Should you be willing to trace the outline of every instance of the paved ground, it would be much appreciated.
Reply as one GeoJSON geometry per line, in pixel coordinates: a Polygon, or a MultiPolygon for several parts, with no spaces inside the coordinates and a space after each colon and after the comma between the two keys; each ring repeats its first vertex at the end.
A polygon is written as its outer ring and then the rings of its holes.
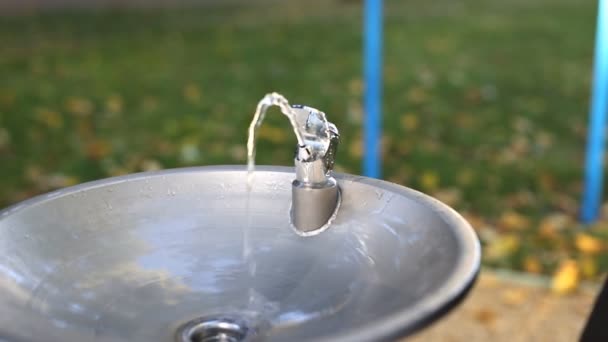
{"type": "Polygon", "coordinates": [[[525,284],[520,281],[508,280],[492,274],[485,273],[464,303],[450,313],[447,317],[408,340],[415,342],[439,341],[443,342],[472,341],[512,342],[535,341],[565,342],[577,341],[595,300],[596,289],[581,290],[574,294],[566,296],[558,296],[550,293],[546,288],[525,284]]]}

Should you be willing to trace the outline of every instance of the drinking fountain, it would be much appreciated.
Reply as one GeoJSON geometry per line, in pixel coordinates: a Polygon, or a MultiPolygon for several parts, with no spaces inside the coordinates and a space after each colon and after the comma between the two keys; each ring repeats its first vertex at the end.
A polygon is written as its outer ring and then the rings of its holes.
{"type": "Polygon", "coordinates": [[[305,106],[286,107],[300,131],[294,167],[256,166],[254,172],[244,166],[204,166],[139,173],[90,182],[41,195],[0,211],[0,341],[105,341],[175,341],[179,342],[244,341],[388,341],[408,336],[448,312],[466,295],[478,274],[481,248],[473,230],[459,214],[439,201],[415,190],[377,179],[331,172],[339,137],[337,129],[324,119],[324,113],[305,106]],[[321,127],[326,139],[318,142],[305,136],[321,127]]]}

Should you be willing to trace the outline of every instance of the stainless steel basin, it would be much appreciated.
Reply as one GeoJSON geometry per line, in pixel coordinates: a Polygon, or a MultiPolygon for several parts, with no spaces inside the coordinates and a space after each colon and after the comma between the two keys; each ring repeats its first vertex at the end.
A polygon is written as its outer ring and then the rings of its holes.
{"type": "Polygon", "coordinates": [[[293,168],[257,167],[252,192],[247,195],[245,167],[222,166],[179,169],[131,175],[88,183],[36,197],[0,212],[0,341],[173,341],[188,338],[192,341],[223,341],[213,334],[224,334],[225,341],[247,340],[286,341],[378,341],[405,336],[442,315],[465,295],[478,273],[481,249],[474,231],[456,212],[433,198],[401,186],[362,177],[336,174],[342,193],[342,203],[332,227],[317,236],[301,237],[290,228],[291,181],[294,177],[293,168]],[[185,333],[184,327],[203,330],[185,333]]]}

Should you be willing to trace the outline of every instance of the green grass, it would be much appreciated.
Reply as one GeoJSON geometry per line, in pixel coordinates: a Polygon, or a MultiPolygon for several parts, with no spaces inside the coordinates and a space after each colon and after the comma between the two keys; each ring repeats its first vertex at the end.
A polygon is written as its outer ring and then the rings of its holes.
{"type": "MultiPolygon", "coordinates": [[[[245,131],[257,101],[267,92],[280,91],[294,103],[304,103],[322,109],[341,130],[342,138],[337,169],[360,174],[361,154],[361,9],[357,1],[282,2],[275,5],[224,6],[194,9],[54,12],[0,17],[0,207],[59,186],[155,167],[244,163],[245,131]]],[[[547,272],[563,258],[578,257],[580,251],[538,238],[538,225],[547,215],[561,213],[569,218],[568,228],[572,235],[580,190],[591,71],[596,7],[594,1],[566,0],[549,1],[445,0],[437,1],[387,1],[385,29],[384,150],[384,178],[443,197],[471,217],[479,219],[497,234],[482,234],[485,243],[493,244],[497,236],[512,234],[503,214],[519,213],[531,222],[515,233],[522,242],[495,265],[525,269],[525,256],[558,250],[548,258],[539,257],[547,272]]],[[[291,165],[295,139],[288,132],[288,122],[276,111],[268,117],[267,125],[281,129],[284,135],[269,129],[260,143],[257,163],[291,165]]]]}

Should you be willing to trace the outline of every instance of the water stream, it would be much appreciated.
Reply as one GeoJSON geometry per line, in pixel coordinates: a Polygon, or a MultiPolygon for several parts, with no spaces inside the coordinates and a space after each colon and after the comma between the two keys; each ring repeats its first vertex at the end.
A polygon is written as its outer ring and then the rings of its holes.
{"type": "Polygon", "coordinates": [[[298,146],[302,147],[299,151],[298,159],[304,160],[316,159],[325,154],[328,149],[331,140],[329,124],[323,112],[312,110],[298,113],[295,109],[308,108],[301,105],[297,105],[291,106],[285,97],[275,92],[266,95],[258,104],[252,121],[248,129],[247,152],[247,158],[248,178],[247,182],[248,190],[250,190],[253,184],[253,176],[255,168],[255,157],[256,151],[255,144],[256,132],[261,125],[266,115],[267,110],[273,106],[278,106],[283,114],[288,117],[296,137],[298,146]]]}
{"type": "Polygon", "coordinates": [[[284,115],[289,119],[299,147],[297,151],[299,160],[314,160],[325,154],[329,147],[331,137],[329,131],[329,124],[324,113],[299,105],[291,106],[285,97],[274,92],[266,95],[258,104],[248,131],[247,150],[246,212],[247,218],[246,226],[243,232],[243,246],[242,255],[243,261],[247,268],[249,285],[248,294],[248,309],[254,312],[262,313],[263,316],[275,314],[280,310],[255,291],[256,262],[253,252],[251,230],[254,222],[251,213],[251,194],[255,180],[255,174],[256,134],[264,119],[269,108],[276,105],[284,115]]]}
{"type": "Polygon", "coordinates": [[[250,198],[255,176],[256,133],[263,121],[269,108],[276,105],[290,122],[299,147],[297,156],[301,160],[307,160],[317,158],[319,154],[326,152],[330,142],[330,138],[327,120],[322,112],[305,112],[299,117],[295,109],[305,107],[297,105],[292,107],[286,98],[280,94],[274,92],[266,95],[258,104],[248,131],[247,150],[247,191],[246,206],[247,224],[243,232],[243,249],[242,253],[243,261],[247,265],[250,285],[248,297],[249,307],[255,306],[259,300],[254,290],[256,267],[256,263],[252,254],[251,236],[252,218],[250,211],[250,198]]]}

